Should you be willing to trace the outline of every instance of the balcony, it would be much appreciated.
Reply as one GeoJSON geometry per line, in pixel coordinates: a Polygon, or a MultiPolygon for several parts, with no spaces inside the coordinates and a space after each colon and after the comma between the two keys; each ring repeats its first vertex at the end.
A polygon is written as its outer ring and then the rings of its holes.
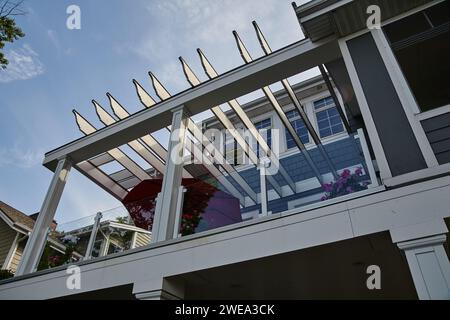
{"type": "MultiPolygon", "coordinates": [[[[63,295],[73,294],[60,282],[68,265],[79,265],[88,280],[84,292],[131,285],[133,294],[148,292],[163,294],[167,287],[175,288],[186,279],[196,284],[195,272],[211,279],[215,268],[226,268],[227,278],[232,274],[233,266],[262,259],[269,265],[279,256],[313,247],[330,255],[336,248],[331,243],[345,242],[341,253],[345,258],[338,263],[361,265],[353,251],[370,261],[364,254],[366,242],[376,242],[394,257],[396,264],[389,272],[390,277],[406,268],[395,244],[403,248],[410,239],[404,235],[419,225],[423,225],[419,239],[442,233],[450,181],[448,163],[438,163],[417,118],[405,108],[412,96],[400,92],[391,79],[395,76],[383,63],[393,58],[382,50],[385,38],[379,31],[365,33],[362,37],[337,39],[335,35],[303,40],[272,52],[258,25],[254,23],[255,31],[265,55],[254,61],[238,34],[233,34],[245,65],[219,75],[204,52],[198,50],[200,61],[209,80],[202,83],[184,59],[180,58],[181,69],[192,88],[172,96],[154,74],[149,72],[153,90],[133,81],[142,110],[133,114],[112,95],[107,94],[110,111],[101,102],[93,101],[93,107],[103,127],[99,129],[80,113],[74,110],[76,124],[84,136],[46,154],[43,165],[55,173],[34,231],[30,238],[16,278],[3,284],[6,293],[16,280],[34,288],[40,287],[32,278],[47,279],[46,285],[55,285],[63,295]],[[56,230],[48,231],[72,167],[122,203],[121,207],[60,225],[56,230]],[[46,252],[48,236],[61,242],[66,248],[50,255],[46,252]],[[263,96],[247,104],[241,103],[243,96],[262,91],[263,96]],[[318,77],[297,83],[293,81],[313,69],[318,77]],[[430,203],[436,203],[432,217],[442,220],[440,224],[426,217],[430,203]],[[163,143],[155,134],[165,132],[168,141],[163,143]],[[366,44],[375,49],[365,53],[366,44]],[[364,67],[368,65],[375,66],[368,72],[364,67]],[[386,90],[380,93],[380,82],[386,90]],[[116,170],[105,169],[112,165],[116,170]]],[[[391,260],[380,251],[374,250],[376,257],[388,265],[391,260]]],[[[195,297],[201,292],[199,284],[188,296],[195,297]]],[[[409,277],[407,296],[412,297],[409,277]]],[[[252,277],[250,283],[256,287],[258,280],[252,277]]],[[[290,261],[285,255],[278,261],[290,261]]]]}

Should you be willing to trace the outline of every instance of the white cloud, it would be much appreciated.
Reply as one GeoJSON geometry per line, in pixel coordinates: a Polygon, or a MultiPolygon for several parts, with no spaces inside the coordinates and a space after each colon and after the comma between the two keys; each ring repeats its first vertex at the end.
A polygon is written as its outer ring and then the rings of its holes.
{"type": "Polygon", "coordinates": [[[25,44],[20,48],[9,50],[5,55],[9,62],[5,70],[0,70],[0,82],[5,83],[18,80],[25,80],[33,78],[44,73],[45,72],[45,68],[43,64],[39,59],[39,55],[27,44],[25,44]]]}
{"type": "Polygon", "coordinates": [[[195,51],[197,47],[201,48],[212,62],[219,73],[243,64],[236,47],[232,33],[236,29],[255,58],[261,56],[262,52],[255,35],[251,22],[256,19],[274,50],[299,40],[303,37],[294,12],[290,4],[291,0],[260,0],[256,1],[228,0],[217,1],[205,0],[183,0],[161,1],[141,1],[142,8],[146,8],[148,17],[145,21],[151,21],[150,27],[145,27],[126,43],[122,43],[115,49],[117,53],[122,54],[129,51],[148,62],[148,66],[163,83],[175,93],[187,88],[187,84],[180,67],[177,57],[183,55],[202,79],[204,74],[199,67],[198,58],[195,51]]]}
{"type": "Polygon", "coordinates": [[[25,148],[18,143],[16,143],[13,147],[0,149],[0,168],[2,167],[13,166],[26,169],[36,166],[40,166],[44,155],[44,150],[34,150],[27,148],[25,148]]]}

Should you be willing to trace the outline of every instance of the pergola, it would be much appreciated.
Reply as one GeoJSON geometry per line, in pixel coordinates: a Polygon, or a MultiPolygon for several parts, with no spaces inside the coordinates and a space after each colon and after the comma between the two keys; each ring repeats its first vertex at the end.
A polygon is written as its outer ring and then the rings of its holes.
{"type": "Polygon", "coordinates": [[[233,32],[237,45],[245,64],[220,76],[204,53],[198,48],[199,59],[209,80],[202,83],[184,59],[179,57],[186,78],[192,88],[172,96],[154,74],[148,72],[154,91],[161,101],[157,102],[141,84],[133,80],[139,100],[143,106],[143,110],[131,115],[125,107],[108,92],[107,95],[112,113],[93,99],[92,103],[98,116],[105,127],[96,129],[86,118],[74,110],[75,119],[80,130],[85,136],[46,154],[43,164],[55,173],[43,204],[34,230],[24,252],[22,261],[17,272],[18,275],[33,272],[39,260],[41,249],[45,243],[47,229],[53,218],[71,167],[75,168],[118,200],[122,200],[134,186],[146,179],[163,176],[162,189],[158,197],[152,233],[152,242],[164,241],[174,236],[174,227],[179,221],[179,212],[182,193],[181,179],[195,177],[200,172],[206,172],[220,183],[224,189],[239,200],[242,207],[261,203],[262,209],[267,215],[267,193],[266,180],[280,197],[297,193],[296,184],[280,163],[278,156],[266,142],[236,98],[256,90],[261,89],[312,170],[319,185],[324,182],[317,167],[269,86],[276,82],[281,82],[333,176],[337,177],[336,171],[317,134],[287,78],[294,75],[318,66],[346,129],[351,131],[344,112],[323,65],[340,57],[340,51],[337,43],[330,37],[315,42],[305,39],[273,52],[257,24],[253,22],[257,37],[266,56],[253,60],[237,32],[233,32]],[[218,120],[230,133],[252,163],[263,171],[268,162],[277,166],[283,181],[281,185],[273,176],[261,174],[261,193],[260,198],[235,168],[227,162],[220,150],[214,147],[191,117],[209,109],[218,120]],[[258,143],[266,156],[261,158],[234,126],[220,106],[226,103],[258,143]],[[214,148],[206,156],[209,161],[201,164],[201,170],[183,165],[183,150],[188,149],[194,158],[205,157],[202,147],[214,148]],[[120,149],[121,145],[127,145],[150,165],[150,169],[146,170],[120,149]],[[167,150],[151,133],[164,128],[170,132],[170,140],[167,150]],[[125,169],[109,174],[101,169],[104,164],[118,162],[125,169]],[[234,185],[239,186],[245,193],[240,192],[234,185]]]}

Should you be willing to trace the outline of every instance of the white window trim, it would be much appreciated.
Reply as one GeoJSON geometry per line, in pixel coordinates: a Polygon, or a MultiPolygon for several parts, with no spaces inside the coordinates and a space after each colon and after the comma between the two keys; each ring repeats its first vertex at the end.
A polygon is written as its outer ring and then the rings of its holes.
{"type": "Polygon", "coordinates": [[[12,262],[14,256],[17,250],[19,244],[18,241],[21,234],[18,232],[16,232],[16,235],[12,243],[7,255],[3,264],[2,269],[8,270],[9,269],[12,262]]]}
{"type": "Polygon", "coordinates": [[[450,113],[450,104],[448,105],[447,105],[440,107],[424,112],[415,115],[418,120],[418,121],[422,121],[448,113],[450,113]]]}

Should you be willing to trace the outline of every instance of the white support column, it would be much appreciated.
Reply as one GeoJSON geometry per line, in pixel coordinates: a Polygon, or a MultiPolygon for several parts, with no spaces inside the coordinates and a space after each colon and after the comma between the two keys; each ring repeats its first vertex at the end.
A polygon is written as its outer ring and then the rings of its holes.
{"type": "Polygon", "coordinates": [[[176,214],[176,210],[179,194],[179,186],[181,185],[183,168],[183,159],[184,143],[187,123],[187,119],[183,105],[173,110],[171,132],[168,150],[168,158],[166,162],[165,171],[162,186],[161,193],[158,199],[159,204],[158,209],[155,213],[155,217],[152,232],[152,238],[153,242],[157,242],[166,240],[172,238],[176,214]]]}
{"type": "Polygon", "coordinates": [[[417,292],[419,299],[424,300],[450,300],[450,264],[449,259],[442,244],[446,241],[446,234],[440,235],[402,242],[397,244],[400,249],[404,250],[417,292]]]}
{"type": "Polygon", "coordinates": [[[134,283],[133,288],[133,293],[138,300],[179,300],[184,299],[185,293],[185,285],[183,281],[177,280],[169,280],[164,278],[162,279],[157,279],[142,281],[138,283],[134,283]]]}
{"type": "Polygon", "coordinates": [[[92,251],[96,237],[100,223],[100,221],[102,217],[102,213],[100,212],[98,212],[95,217],[93,226],[88,244],[85,255],[83,259],[84,260],[86,260],[91,259],[92,255],[92,251]]]}
{"type": "Polygon", "coordinates": [[[24,250],[16,275],[21,275],[33,272],[39,263],[41,249],[45,246],[46,240],[46,233],[52,222],[66,182],[72,165],[69,159],[65,158],[59,161],[50,185],[39,214],[33,230],[24,250]]]}
{"type": "Polygon", "coordinates": [[[261,214],[264,218],[264,216],[268,216],[268,204],[267,185],[266,178],[267,172],[267,168],[268,168],[270,164],[270,160],[267,158],[261,158],[260,161],[259,167],[260,173],[260,189],[261,214]]]}

